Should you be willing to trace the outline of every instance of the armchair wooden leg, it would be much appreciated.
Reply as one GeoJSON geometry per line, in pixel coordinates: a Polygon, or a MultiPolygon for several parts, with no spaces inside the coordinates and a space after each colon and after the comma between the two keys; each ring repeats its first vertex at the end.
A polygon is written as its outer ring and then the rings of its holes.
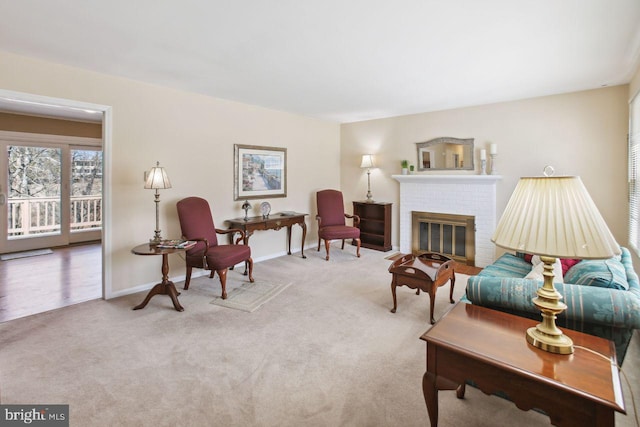
{"type": "Polygon", "coordinates": [[[226,269],[217,270],[220,279],[222,290],[222,299],[226,299],[227,298],[226,287],[226,281],[227,271],[228,269],[224,268],[226,269]]]}
{"type": "Polygon", "coordinates": [[[329,260],[330,246],[330,240],[325,239],[326,258],[327,262],[329,260]]]}
{"type": "Polygon", "coordinates": [[[321,243],[321,239],[319,236],[318,243],[317,251],[320,251],[321,243]]]}
{"type": "Polygon", "coordinates": [[[342,242],[341,249],[344,250],[345,240],[346,239],[342,239],[342,242]]]}
{"type": "Polygon", "coordinates": [[[254,279],[252,274],[253,268],[253,261],[251,257],[245,262],[249,265],[248,266],[249,278],[250,282],[254,283],[254,279]]]}
{"type": "Polygon", "coordinates": [[[357,245],[357,255],[358,259],[360,257],[360,253],[361,241],[358,237],[356,240],[355,238],[357,245]]]}
{"type": "Polygon", "coordinates": [[[187,266],[186,271],[186,275],[184,287],[183,289],[186,290],[188,290],[190,283],[191,276],[192,272],[192,268],[191,266],[187,266]]]}

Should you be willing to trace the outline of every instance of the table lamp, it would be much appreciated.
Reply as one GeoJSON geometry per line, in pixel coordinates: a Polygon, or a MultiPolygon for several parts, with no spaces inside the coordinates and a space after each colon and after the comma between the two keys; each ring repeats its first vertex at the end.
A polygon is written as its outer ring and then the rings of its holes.
{"type": "Polygon", "coordinates": [[[573,342],[555,325],[556,316],[568,307],[561,302],[562,296],[554,287],[553,265],[557,258],[578,259],[596,259],[609,258],[622,252],[579,177],[573,176],[563,176],[553,177],[553,168],[547,167],[551,172],[551,176],[546,172],[544,177],[524,177],[520,179],[508,203],[491,240],[498,246],[519,252],[539,255],[544,265],[543,282],[532,302],[542,313],[542,323],[527,330],[526,339],[531,345],[546,351],[559,354],[573,354],[573,342]]]}
{"type": "Polygon", "coordinates": [[[156,227],[154,237],[150,241],[151,244],[157,244],[162,241],[161,232],[159,225],[159,189],[164,189],[171,188],[171,184],[164,168],[159,166],[159,161],[157,165],[147,172],[144,188],[147,189],[154,189],[155,193],[156,227]]]}
{"type": "Polygon", "coordinates": [[[370,169],[375,167],[372,154],[364,154],[362,157],[360,168],[367,168],[368,189],[366,197],[366,202],[373,202],[372,195],[370,187],[370,169]]]}

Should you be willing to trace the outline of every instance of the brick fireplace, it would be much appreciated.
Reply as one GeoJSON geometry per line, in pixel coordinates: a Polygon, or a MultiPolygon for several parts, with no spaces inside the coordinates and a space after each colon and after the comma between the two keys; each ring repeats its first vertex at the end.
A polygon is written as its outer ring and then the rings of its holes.
{"type": "Polygon", "coordinates": [[[400,182],[400,193],[399,216],[400,252],[405,253],[411,253],[413,248],[412,235],[412,212],[425,212],[439,214],[448,214],[469,216],[474,218],[475,226],[475,266],[484,267],[494,262],[495,246],[490,240],[496,225],[496,185],[501,176],[491,175],[428,175],[393,175],[392,177],[400,182]]]}

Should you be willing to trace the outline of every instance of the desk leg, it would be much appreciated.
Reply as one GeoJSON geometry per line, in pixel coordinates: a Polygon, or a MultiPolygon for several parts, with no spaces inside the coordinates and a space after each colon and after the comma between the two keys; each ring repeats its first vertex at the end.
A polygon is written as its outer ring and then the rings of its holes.
{"type": "MultiPolygon", "coordinates": [[[[306,259],[306,256],[304,254],[304,245],[306,237],[306,224],[303,218],[303,222],[297,223],[301,226],[302,230],[301,253],[302,258],[306,259]]],[[[287,254],[291,256],[291,242],[292,226],[294,225],[290,225],[288,226],[287,227],[287,239],[288,249],[287,254]]]]}
{"type": "Polygon", "coordinates": [[[438,419],[438,391],[436,383],[436,376],[428,371],[423,375],[423,392],[424,398],[428,411],[430,422],[431,427],[437,427],[438,419]]]}
{"type": "MultiPolygon", "coordinates": [[[[253,232],[249,232],[248,233],[246,229],[244,229],[244,236],[239,236],[235,243],[236,244],[237,244],[242,240],[244,245],[249,245],[249,239],[253,232]]],[[[248,261],[245,261],[245,269],[243,273],[243,275],[247,276],[248,274],[248,261]]],[[[229,268],[233,271],[233,266],[229,268]]]]}
{"type": "Polygon", "coordinates": [[[306,235],[307,229],[306,224],[303,217],[302,223],[301,221],[300,225],[302,229],[302,233],[301,250],[301,254],[303,259],[306,259],[306,256],[304,254],[304,250],[306,235]]]}
{"type": "Polygon", "coordinates": [[[132,309],[136,310],[141,309],[146,306],[153,296],[158,295],[169,295],[176,310],[181,312],[185,310],[180,304],[177,297],[181,294],[176,289],[174,283],[168,280],[168,274],[169,270],[168,263],[168,254],[162,254],[162,282],[155,285],[147,295],[143,302],[132,309]]]}
{"type": "Polygon", "coordinates": [[[290,255],[291,255],[291,237],[292,225],[288,225],[287,228],[287,242],[288,244],[287,249],[288,247],[287,254],[290,255]]]}

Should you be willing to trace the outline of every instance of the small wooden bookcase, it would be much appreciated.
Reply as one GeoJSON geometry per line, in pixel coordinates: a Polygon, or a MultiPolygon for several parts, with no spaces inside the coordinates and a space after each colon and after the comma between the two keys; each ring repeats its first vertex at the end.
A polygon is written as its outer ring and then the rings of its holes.
{"type": "Polygon", "coordinates": [[[367,248],[383,251],[388,251],[392,249],[391,240],[391,213],[392,203],[378,202],[353,201],[353,212],[360,217],[360,225],[359,223],[360,232],[361,246],[367,248]]]}

